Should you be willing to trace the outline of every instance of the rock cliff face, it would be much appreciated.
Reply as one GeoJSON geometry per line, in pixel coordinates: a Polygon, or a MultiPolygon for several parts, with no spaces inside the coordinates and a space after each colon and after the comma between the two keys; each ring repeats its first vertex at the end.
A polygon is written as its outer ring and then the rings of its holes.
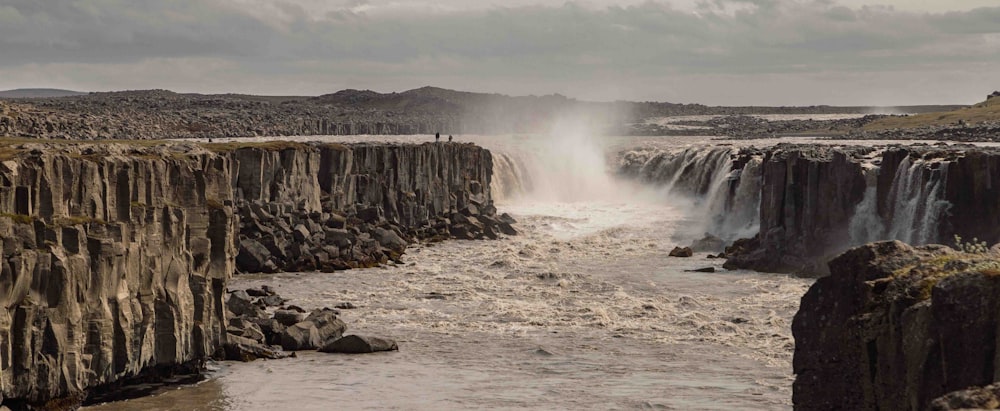
{"type": "Polygon", "coordinates": [[[242,147],[227,151],[226,146],[214,146],[228,153],[238,168],[233,177],[237,209],[241,217],[239,269],[244,272],[300,271],[316,269],[326,271],[356,267],[369,267],[391,259],[397,260],[410,240],[432,238],[496,238],[499,233],[514,234],[508,222],[497,220],[488,188],[491,182],[492,158],[488,151],[474,145],[453,143],[324,145],[283,143],[280,147],[242,147]]]}
{"type": "Polygon", "coordinates": [[[767,152],[762,168],[759,235],[752,241],[739,244],[731,250],[727,267],[776,272],[797,272],[809,275],[825,275],[826,261],[851,246],[879,240],[901,240],[912,244],[951,243],[953,235],[995,243],[1000,241],[1000,207],[995,200],[1000,193],[994,182],[1000,180],[1000,153],[994,148],[962,146],[935,147],[923,146],[891,147],[828,147],[779,145],[767,152]]]}
{"type": "Polygon", "coordinates": [[[951,392],[1000,381],[1000,361],[997,334],[1000,324],[1000,255],[995,250],[984,254],[967,254],[942,246],[911,247],[899,242],[882,242],[870,244],[850,250],[830,262],[831,275],[817,280],[804,297],[792,325],[796,346],[793,365],[796,376],[793,398],[796,410],[877,409],[924,410],[934,401],[934,409],[962,408],[961,404],[988,405],[975,402],[983,396],[970,391],[951,394],[939,400],[935,399],[951,392]]]}
{"type": "Polygon", "coordinates": [[[5,152],[0,168],[0,240],[3,246],[0,279],[0,391],[6,402],[17,401],[38,404],[60,397],[80,399],[85,390],[141,374],[145,371],[198,361],[209,356],[224,339],[222,300],[226,283],[234,268],[236,220],[232,212],[231,159],[188,147],[153,150],[119,146],[28,146],[16,152],[5,152]]]}
{"type": "Polygon", "coordinates": [[[239,144],[45,144],[23,143],[0,147],[0,304],[0,394],[5,404],[30,404],[57,407],[79,403],[89,390],[178,366],[195,366],[228,342],[225,299],[227,281],[236,270],[257,272],[364,267],[399,258],[410,240],[421,238],[488,238],[515,233],[508,217],[496,218],[489,191],[492,168],[490,152],[468,144],[386,145],[382,144],[332,145],[279,143],[239,144]]]}

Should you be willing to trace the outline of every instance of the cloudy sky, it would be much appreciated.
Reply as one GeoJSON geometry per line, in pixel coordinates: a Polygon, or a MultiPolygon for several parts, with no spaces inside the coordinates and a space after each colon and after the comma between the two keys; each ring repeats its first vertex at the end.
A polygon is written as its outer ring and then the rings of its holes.
{"type": "Polygon", "coordinates": [[[49,87],[89,91],[160,88],[189,92],[233,92],[280,95],[318,95],[346,88],[398,91],[429,85],[458,89],[521,95],[558,93],[587,100],[643,100],[732,105],[740,104],[793,105],[815,104],[872,105],[974,103],[1000,87],[1000,0],[649,0],[645,1],[483,0],[0,0],[0,88],[49,87]]]}

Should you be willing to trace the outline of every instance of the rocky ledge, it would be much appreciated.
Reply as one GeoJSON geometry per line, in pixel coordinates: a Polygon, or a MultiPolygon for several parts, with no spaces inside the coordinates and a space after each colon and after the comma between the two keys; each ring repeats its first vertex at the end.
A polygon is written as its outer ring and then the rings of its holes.
{"type": "Polygon", "coordinates": [[[942,246],[912,247],[898,241],[874,243],[851,249],[829,263],[830,275],[816,281],[804,297],[792,325],[795,340],[793,401],[797,410],[882,410],[893,409],[906,410],[980,408],[998,408],[997,386],[978,388],[1000,381],[997,332],[1000,322],[1000,251],[971,248],[966,253],[942,246]]]}

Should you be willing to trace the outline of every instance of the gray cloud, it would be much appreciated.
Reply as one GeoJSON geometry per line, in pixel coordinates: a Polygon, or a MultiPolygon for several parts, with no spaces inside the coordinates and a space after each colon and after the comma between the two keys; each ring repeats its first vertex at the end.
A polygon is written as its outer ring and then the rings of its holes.
{"type": "Polygon", "coordinates": [[[0,0],[0,87],[57,86],[91,89],[168,87],[186,91],[233,91],[278,94],[328,92],[345,86],[392,90],[427,85],[515,93],[559,93],[586,98],[654,99],[721,104],[739,103],[786,104],[838,103],[843,104],[910,102],[936,96],[934,102],[973,101],[1000,79],[1000,25],[1000,7],[935,13],[884,6],[847,6],[832,0],[704,0],[669,3],[649,1],[614,5],[609,2],[543,3],[521,0],[508,7],[452,2],[337,1],[191,0],[70,0],[64,1],[0,0]],[[925,87],[941,89],[931,97],[911,90],[890,98],[892,88],[909,90],[908,85],[925,79],[950,80],[925,87]],[[773,93],[752,96],[733,93],[743,81],[774,85],[773,93]],[[783,90],[781,79],[800,88],[783,90]],[[882,79],[873,85],[857,79],[882,79]]]}

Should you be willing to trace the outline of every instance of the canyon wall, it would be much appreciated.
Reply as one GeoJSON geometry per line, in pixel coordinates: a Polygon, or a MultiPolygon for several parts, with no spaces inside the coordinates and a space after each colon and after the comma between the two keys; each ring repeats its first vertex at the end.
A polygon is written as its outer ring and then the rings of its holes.
{"type": "Polygon", "coordinates": [[[152,144],[134,143],[13,143],[0,148],[0,242],[3,252],[0,275],[0,394],[5,404],[31,404],[57,408],[78,403],[93,389],[101,389],[132,377],[160,374],[180,366],[195,369],[227,341],[224,299],[227,281],[235,271],[283,271],[364,267],[399,259],[409,242],[417,239],[494,238],[500,233],[515,234],[508,218],[496,218],[489,191],[493,160],[488,151],[470,144],[298,144],[294,143],[152,144]]]}
{"type": "Polygon", "coordinates": [[[768,151],[762,167],[759,235],[752,240],[743,242],[733,249],[727,267],[774,272],[794,272],[811,276],[827,274],[826,262],[849,247],[879,240],[899,240],[912,244],[953,243],[955,234],[969,241],[974,238],[991,244],[1000,241],[1000,205],[995,200],[1000,192],[994,183],[1000,176],[1000,152],[993,148],[974,148],[965,146],[849,147],[779,146],[768,151]]]}
{"type": "Polygon", "coordinates": [[[490,195],[492,156],[488,151],[472,144],[445,143],[405,144],[305,144],[278,143],[271,145],[230,148],[225,145],[207,145],[226,152],[239,167],[233,176],[237,212],[241,216],[240,245],[236,268],[243,272],[266,272],[319,270],[323,271],[372,266],[399,258],[407,243],[418,239],[475,238],[496,238],[500,233],[515,234],[509,222],[497,220],[490,195]]]}

